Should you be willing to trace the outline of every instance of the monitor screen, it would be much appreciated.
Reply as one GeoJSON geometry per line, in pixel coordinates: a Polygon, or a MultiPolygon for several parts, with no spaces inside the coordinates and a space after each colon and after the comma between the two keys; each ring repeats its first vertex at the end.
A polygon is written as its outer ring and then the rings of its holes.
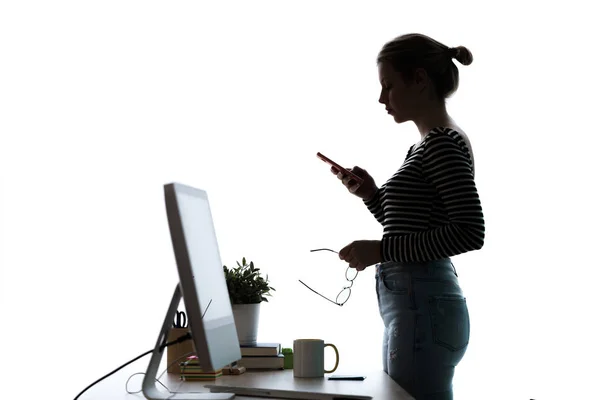
{"type": "Polygon", "coordinates": [[[203,190],[180,184],[172,183],[165,186],[165,198],[171,235],[180,281],[180,285],[195,347],[200,365],[206,369],[216,370],[241,358],[239,343],[221,260],[207,193],[203,190]]]}
{"type": "Polygon", "coordinates": [[[230,322],[231,318],[231,306],[229,302],[221,301],[228,296],[226,283],[223,277],[223,269],[220,258],[217,241],[213,227],[208,201],[206,198],[181,191],[177,195],[179,210],[183,226],[183,230],[193,278],[196,282],[196,286],[202,289],[198,292],[200,307],[204,315],[204,325],[212,325],[230,322]]]}

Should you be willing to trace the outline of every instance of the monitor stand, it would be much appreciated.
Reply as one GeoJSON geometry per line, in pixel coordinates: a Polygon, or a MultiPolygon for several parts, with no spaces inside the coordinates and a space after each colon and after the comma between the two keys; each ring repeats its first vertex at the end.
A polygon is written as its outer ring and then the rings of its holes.
{"type": "Polygon", "coordinates": [[[182,295],[179,283],[175,289],[170,305],[167,312],[149,364],[144,377],[142,388],[144,396],[150,400],[229,400],[234,398],[236,394],[226,393],[213,393],[209,392],[203,393],[184,393],[172,393],[159,390],[155,381],[164,350],[163,346],[166,342],[172,322],[176,314],[182,295]]]}

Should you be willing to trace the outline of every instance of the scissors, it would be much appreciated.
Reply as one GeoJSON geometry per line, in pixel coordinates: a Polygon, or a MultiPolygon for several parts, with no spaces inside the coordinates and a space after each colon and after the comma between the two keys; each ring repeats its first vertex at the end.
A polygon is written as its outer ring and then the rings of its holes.
{"type": "Polygon", "coordinates": [[[186,313],[183,311],[178,311],[175,316],[173,324],[173,327],[178,328],[186,328],[187,326],[187,320],[186,313]]]}

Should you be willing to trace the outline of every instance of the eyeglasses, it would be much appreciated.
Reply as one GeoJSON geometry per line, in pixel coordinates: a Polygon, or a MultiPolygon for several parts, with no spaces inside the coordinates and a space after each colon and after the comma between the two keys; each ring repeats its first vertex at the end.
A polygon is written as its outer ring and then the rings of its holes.
{"type": "MultiPolygon", "coordinates": [[[[348,300],[351,294],[351,290],[353,283],[356,278],[358,274],[358,270],[351,268],[348,266],[345,273],[345,277],[349,284],[342,289],[337,296],[335,301],[332,300],[324,296],[307,285],[301,280],[298,281],[308,288],[308,289],[322,297],[330,302],[339,306],[343,306],[348,300]]],[[[326,251],[332,252],[338,254],[338,252],[330,249],[325,248],[316,249],[310,250],[311,252],[326,251]]]]}

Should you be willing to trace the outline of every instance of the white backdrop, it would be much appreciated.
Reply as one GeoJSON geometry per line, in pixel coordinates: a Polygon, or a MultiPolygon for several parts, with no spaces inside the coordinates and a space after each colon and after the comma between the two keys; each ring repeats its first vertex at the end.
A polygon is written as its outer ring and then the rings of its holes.
{"type": "MultiPolygon", "coordinates": [[[[133,357],[152,348],[177,279],[165,215],[162,185],[174,180],[208,190],[224,263],[230,265],[245,255],[268,275],[277,293],[262,310],[259,340],[290,344],[297,337],[319,337],[339,345],[343,363],[379,367],[382,324],[377,311],[372,267],[359,274],[350,301],[342,308],[327,303],[298,284],[298,278],[333,297],[343,285],[344,265],[333,257],[308,253],[314,247],[340,248],[352,240],[378,238],[382,230],[360,201],[348,194],[315,156],[318,150],[347,166],[362,165],[381,184],[398,168],[418,134],[414,125],[396,125],[380,104],[375,57],[385,41],[406,32],[423,32],[451,46],[466,45],[474,54],[474,64],[461,68],[461,86],[447,107],[472,140],[477,164],[477,181],[486,220],[486,241],[483,250],[454,258],[471,313],[472,335],[468,351],[455,375],[456,399],[552,399],[593,397],[599,356],[597,306],[598,267],[598,125],[595,117],[598,89],[597,23],[585,1],[556,2],[553,6],[525,2],[273,1],[166,2],[146,1],[13,1],[0,5],[0,162],[2,178],[1,221],[2,393],[14,395],[35,386],[49,385],[49,398],[73,398],[84,386],[133,357]],[[34,359],[36,374],[27,373],[34,359]]],[[[144,371],[148,358],[137,363],[135,370],[144,371]]]]}

